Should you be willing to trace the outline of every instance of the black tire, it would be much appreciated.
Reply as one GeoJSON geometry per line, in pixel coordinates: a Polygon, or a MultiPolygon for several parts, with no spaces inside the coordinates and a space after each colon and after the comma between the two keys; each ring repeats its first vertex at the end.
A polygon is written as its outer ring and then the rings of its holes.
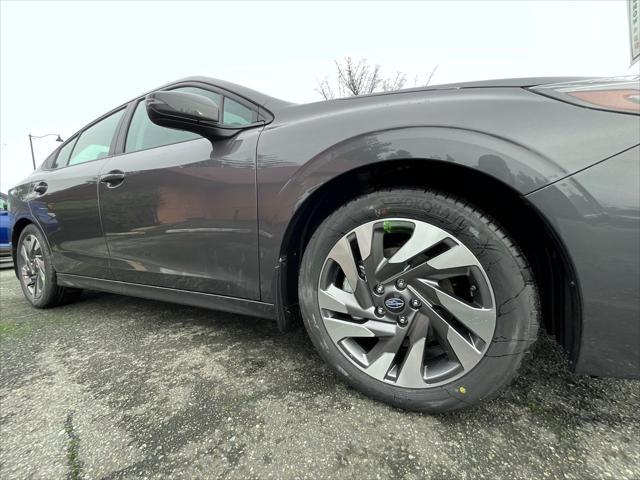
{"type": "Polygon", "coordinates": [[[31,305],[37,308],[49,308],[69,303],[78,299],[83,290],[73,288],[58,286],[56,272],[51,259],[51,253],[47,242],[40,230],[32,224],[25,227],[21,233],[17,244],[16,269],[24,295],[31,305]],[[44,266],[44,287],[41,295],[34,297],[29,290],[22,278],[21,272],[24,265],[25,261],[20,252],[25,239],[30,235],[35,236],[41,246],[42,258],[44,266]]]}
{"type": "Polygon", "coordinates": [[[454,196],[432,190],[392,189],[364,195],[344,205],[328,217],[316,230],[305,249],[299,274],[299,299],[305,327],[317,351],[347,383],[370,397],[404,409],[434,412],[448,411],[471,405],[493,397],[514,378],[528,349],[536,340],[540,315],[538,295],[532,272],[525,258],[506,232],[490,217],[469,203],[454,196]],[[403,388],[373,378],[350,362],[330,338],[323,321],[318,301],[318,286],[324,260],[338,240],[355,228],[368,222],[394,217],[403,217],[423,221],[439,227],[459,239],[476,257],[486,272],[494,291],[496,310],[496,325],[493,338],[484,356],[479,363],[463,376],[445,385],[419,389],[403,388]]]}

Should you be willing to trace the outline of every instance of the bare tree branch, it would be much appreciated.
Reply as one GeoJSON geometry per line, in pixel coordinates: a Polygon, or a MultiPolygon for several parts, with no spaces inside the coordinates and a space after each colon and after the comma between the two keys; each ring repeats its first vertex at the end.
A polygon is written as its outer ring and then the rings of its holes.
{"type": "MultiPolygon", "coordinates": [[[[380,65],[373,65],[365,58],[355,60],[351,57],[346,57],[341,60],[335,60],[336,74],[336,83],[330,82],[327,76],[322,80],[316,79],[317,85],[316,91],[326,100],[333,99],[339,97],[366,95],[381,91],[393,91],[405,88],[407,81],[407,75],[399,71],[388,77],[383,76],[380,65]]],[[[426,84],[418,85],[418,75],[414,79],[414,87],[425,86],[429,84],[438,66],[431,71],[426,84]]]]}
{"type": "Polygon", "coordinates": [[[437,69],[438,69],[439,65],[438,63],[432,70],[429,76],[425,85],[423,86],[427,86],[429,85],[432,78],[437,69]]]}
{"type": "Polygon", "coordinates": [[[335,95],[332,87],[327,78],[326,76],[322,81],[316,79],[318,86],[315,90],[322,95],[325,100],[335,99],[335,95]]]}
{"type": "Polygon", "coordinates": [[[395,76],[387,78],[382,81],[381,86],[382,91],[393,91],[402,89],[406,83],[406,76],[404,73],[397,71],[395,76]]]}

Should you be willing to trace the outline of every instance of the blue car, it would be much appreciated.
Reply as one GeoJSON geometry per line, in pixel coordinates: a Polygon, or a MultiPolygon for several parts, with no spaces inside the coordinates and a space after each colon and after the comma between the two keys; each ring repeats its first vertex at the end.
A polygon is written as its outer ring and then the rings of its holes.
{"type": "Polygon", "coordinates": [[[7,195],[3,193],[0,193],[0,264],[3,265],[12,263],[10,233],[10,215],[8,209],[8,204],[7,195]]]}

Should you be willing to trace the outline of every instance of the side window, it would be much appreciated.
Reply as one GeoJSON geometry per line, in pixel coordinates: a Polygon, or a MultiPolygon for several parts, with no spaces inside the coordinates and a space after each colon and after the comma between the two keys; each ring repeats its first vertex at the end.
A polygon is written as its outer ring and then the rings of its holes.
{"type": "Polygon", "coordinates": [[[223,124],[240,125],[244,125],[252,123],[257,120],[257,114],[252,110],[229,98],[225,97],[224,101],[223,124]]]}
{"type": "Polygon", "coordinates": [[[8,202],[4,195],[3,195],[1,196],[0,197],[0,211],[7,211],[8,209],[8,202]]]}
{"type": "MultiPolygon", "coordinates": [[[[148,117],[144,100],[139,101],[131,121],[127,135],[125,146],[125,152],[137,151],[170,144],[199,138],[200,136],[195,133],[163,127],[157,125],[151,122],[148,117]]],[[[194,87],[183,87],[175,89],[175,91],[205,96],[210,99],[219,106],[221,102],[221,96],[217,93],[194,87]]]]}
{"type": "Polygon", "coordinates": [[[130,124],[126,139],[125,148],[125,152],[131,152],[194,139],[200,137],[196,133],[162,127],[151,122],[148,117],[144,100],[140,100],[137,105],[130,124]]]}
{"type": "Polygon", "coordinates": [[[108,156],[111,142],[119,122],[125,110],[121,110],[100,121],[89,128],[82,132],[76,143],[68,162],[67,165],[74,165],[94,160],[108,156]]]}
{"type": "MultiPolygon", "coordinates": [[[[143,99],[137,105],[130,124],[125,144],[125,152],[130,152],[152,148],[179,142],[200,138],[200,136],[194,133],[159,126],[151,122],[148,117],[143,99]]],[[[224,97],[224,110],[222,114],[223,123],[238,125],[243,125],[255,122],[257,118],[257,113],[233,100],[224,97]]],[[[195,87],[182,87],[175,89],[175,91],[205,96],[210,99],[219,106],[223,103],[222,96],[218,93],[195,87]]]]}
{"type": "Polygon", "coordinates": [[[77,140],[77,137],[68,141],[59,151],[56,159],[53,166],[55,168],[61,166],[67,165],[70,156],[74,146],[77,140]]]}

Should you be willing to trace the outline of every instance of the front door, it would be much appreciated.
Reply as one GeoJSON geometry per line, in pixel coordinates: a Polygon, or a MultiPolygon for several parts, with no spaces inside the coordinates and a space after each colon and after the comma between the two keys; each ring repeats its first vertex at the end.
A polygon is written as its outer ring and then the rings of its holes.
{"type": "MultiPolygon", "coordinates": [[[[126,122],[128,129],[121,140],[123,153],[110,159],[103,167],[99,193],[102,222],[110,256],[110,265],[116,279],[121,281],[253,299],[259,299],[258,246],[256,191],[255,187],[256,147],[261,127],[244,130],[234,137],[213,143],[193,133],[160,127],[149,121],[143,99],[129,106],[126,122]]],[[[249,108],[212,91],[191,87],[176,90],[205,95],[220,105],[224,101],[225,121],[255,123],[256,113],[249,108]]]]}

